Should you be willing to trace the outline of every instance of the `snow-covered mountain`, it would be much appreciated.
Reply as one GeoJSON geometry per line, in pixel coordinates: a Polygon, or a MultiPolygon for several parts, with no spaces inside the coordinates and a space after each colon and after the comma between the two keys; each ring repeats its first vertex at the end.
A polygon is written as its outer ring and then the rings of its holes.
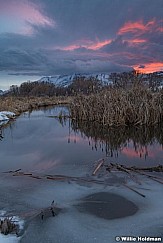
{"type": "Polygon", "coordinates": [[[39,80],[37,81],[42,82],[51,82],[55,84],[56,86],[61,87],[66,87],[70,85],[73,81],[75,79],[81,77],[90,78],[92,77],[97,79],[102,82],[103,86],[104,85],[112,84],[112,81],[109,79],[110,75],[108,74],[74,74],[72,75],[61,75],[47,76],[43,77],[39,80]]]}
{"type": "Polygon", "coordinates": [[[2,90],[0,90],[0,96],[4,94],[4,91],[2,90]]]}

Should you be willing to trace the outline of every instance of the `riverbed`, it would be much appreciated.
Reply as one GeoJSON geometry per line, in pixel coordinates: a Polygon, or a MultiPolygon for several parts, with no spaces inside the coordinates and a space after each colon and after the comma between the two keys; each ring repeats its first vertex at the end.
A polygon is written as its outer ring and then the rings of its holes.
{"type": "MultiPolygon", "coordinates": [[[[98,135],[96,128],[95,134],[88,126],[84,127],[75,126],[69,118],[61,120],[54,117],[60,113],[69,114],[66,107],[59,106],[48,109],[26,112],[2,130],[2,138],[0,142],[0,171],[1,175],[0,180],[0,210],[7,215],[11,215],[18,216],[21,222],[21,228],[19,237],[10,237],[8,242],[37,243],[42,243],[46,242],[53,243],[84,243],[96,243],[115,242],[115,236],[163,236],[163,221],[162,204],[163,200],[162,185],[154,181],[147,177],[139,175],[136,180],[141,183],[135,183],[127,174],[119,172],[107,173],[104,166],[96,175],[92,177],[92,172],[97,164],[98,159],[104,158],[106,164],[113,163],[120,163],[127,166],[148,167],[155,166],[162,163],[163,151],[161,142],[162,135],[162,131],[155,129],[155,131],[148,131],[143,129],[144,133],[138,130],[130,133],[125,131],[124,136],[121,130],[104,132],[103,136],[98,135]],[[60,209],[56,216],[52,215],[42,218],[39,213],[44,209],[49,207],[54,199],[55,207],[60,209]],[[65,180],[50,180],[46,178],[49,176],[60,175],[67,177],[65,180]],[[22,171],[28,175],[20,174],[16,176],[8,172],[17,170],[22,171]],[[126,185],[146,196],[143,197],[123,185],[126,185]],[[83,180],[77,179],[73,180],[72,177],[83,178],[83,180]],[[31,172],[36,178],[30,176],[31,172]]],[[[156,176],[162,177],[162,173],[155,173],[156,176]]]]}

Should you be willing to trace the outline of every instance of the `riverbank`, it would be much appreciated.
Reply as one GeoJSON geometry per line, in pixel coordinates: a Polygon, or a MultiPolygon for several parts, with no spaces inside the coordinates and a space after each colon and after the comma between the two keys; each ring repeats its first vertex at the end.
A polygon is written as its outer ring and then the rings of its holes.
{"type": "Polygon", "coordinates": [[[23,112],[34,109],[39,109],[37,108],[43,107],[55,105],[59,105],[61,104],[65,105],[66,104],[70,104],[71,100],[71,97],[15,97],[11,96],[9,97],[0,97],[0,111],[7,111],[14,112],[17,116],[21,114],[23,112]]]}

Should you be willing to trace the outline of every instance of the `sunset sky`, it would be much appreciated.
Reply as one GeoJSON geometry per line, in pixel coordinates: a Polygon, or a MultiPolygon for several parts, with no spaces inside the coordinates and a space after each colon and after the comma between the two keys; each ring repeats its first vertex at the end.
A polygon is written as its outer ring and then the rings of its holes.
{"type": "Polygon", "coordinates": [[[0,0],[0,88],[4,89],[14,83],[19,83],[31,79],[36,79],[41,76],[48,75],[63,74],[105,72],[129,71],[134,68],[146,73],[163,70],[163,0],[4,0],[0,0]]]}

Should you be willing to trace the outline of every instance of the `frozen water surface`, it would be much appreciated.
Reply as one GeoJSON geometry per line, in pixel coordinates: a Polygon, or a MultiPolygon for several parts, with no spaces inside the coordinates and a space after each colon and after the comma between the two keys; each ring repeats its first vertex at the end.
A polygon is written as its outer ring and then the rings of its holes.
{"type": "MultiPolygon", "coordinates": [[[[52,109],[35,111],[24,114],[2,131],[3,138],[0,142],[0,205],[1,215],[17,216],[21,224],[20,237],[0,235],[0,242],[45,243],[45,242],[54,243],[94,243],[115,242],[115,236],[163,236],[163,212],[162,208],[163,198],[162,184],[140,175],[136,177],[140,184],[132,181],[128,174],[119,172],[105,173],[105,167],[101,168],[97,176],[91,176],[95,163],[93,162],[106,156],[106,152],[104,142],[95,141],[82,131],[74,131],[68,119],[64,125],[58,122],[57,119],[50,117],[55,115],[65,108],[57,107],[52,109]],[[57,216],[47,215],[42,221],[40,212],[50,206],[53,200],[59,210],[57,216]],[[30,177],[30,175],[22,176],[12,176],[12,173],[2,173],[7,171],[20,169],[28,174],[32,173],[42,178],[36,179],[30,177]],[[61,181],[48,180],[45,175],[64,175],[70,177],[61,181]],[[146,196],[144,197],[124,186],[126,185],[146,196]],[[85,180],[71,180],[71,177],[81,177],[85,180]],[[96,183],[103,180],[103,183],[96,183]]],[[[112,147],[114,153],[107,155],[107,162],[114,162],[142,167],[151,166],[162,164],[163,150],[157,135],[145,145],[140,144],[136,147],[132,139],[125,141],[119,148],[116,144],[117,151],[112,147]]],[[[161,177],[162,173],[155,173],[156,176],[161,177]]]]}

